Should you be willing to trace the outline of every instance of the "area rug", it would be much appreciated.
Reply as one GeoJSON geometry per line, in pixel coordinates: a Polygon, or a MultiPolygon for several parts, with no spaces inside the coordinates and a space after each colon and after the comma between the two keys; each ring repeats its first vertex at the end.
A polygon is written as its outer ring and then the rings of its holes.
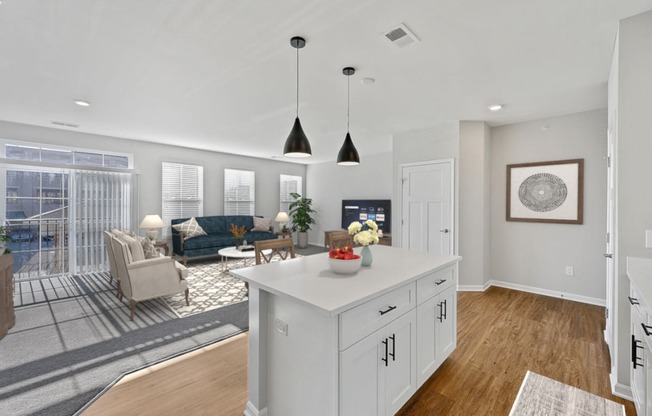
{"type": "Polygon", "coordinates": [[[625,416],[624,406],[610,400],[592,394],[532,372],[528,371],[524,379],[516,399],[509,414],[511,416],[625,416]]]}
{"type": "Polygon", "coordinates": [[[179,319],[161,299],[138,303],[134,321],[129,321],[129,305],[115,297],[115,287],[108,284],[108,277],[105,272],[64,278],[55,283],[40,284],[24,282],[18,287],[16,296],[23,300],[16,310],[16,325],[0,343],[0,415],[72,415],[121,375],[242,332],[248,328],[248,302],[241,302],[179,319]],[[44,292],[28,294],[29,290],[37,292],[40,288],[44,292]]]}
{"type": "MultiPolygon", "coordinates": [[[[204,312],[242,301],[247,299],[247,291],[243,281],[230,275],[229,270],[250,266],[254,264],[254,259],[229,259],[224,268],[220,261],[214,259],[210,261],[188,263],[188,278],[190,305],[186,305],[185,298],[183,293],[165,297],[164,300],[179,317],[184,317],[204,312]]],[[[280,257],[276,255],[271,261],[279,261],[280,257]]]]}

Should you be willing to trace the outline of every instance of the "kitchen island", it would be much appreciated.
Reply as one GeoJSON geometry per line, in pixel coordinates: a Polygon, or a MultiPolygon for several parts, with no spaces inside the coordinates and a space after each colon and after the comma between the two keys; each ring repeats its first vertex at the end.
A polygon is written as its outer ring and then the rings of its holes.
{"type": "Polygon", "coordinates": [[[329,270],[327,253],[234,270],[231,274],[249,283],[249,398],[244,414],[248,416],[339,415],[392,415],[407,401],[453,350],[456,344],[456,291],[459,256],[436,256],[384,246],[371,246],[375,262],[353,275],[338,275],[329,270]]]}

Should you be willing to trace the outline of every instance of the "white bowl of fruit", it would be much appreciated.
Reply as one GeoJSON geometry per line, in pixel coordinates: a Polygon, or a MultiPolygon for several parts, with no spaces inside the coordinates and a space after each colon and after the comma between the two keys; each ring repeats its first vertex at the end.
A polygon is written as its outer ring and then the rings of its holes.
{"type": "Polygon", "coordinates": [[[340,274],[354,274],[361,268],[361,256],[353,253],[353,247],[348,247],[330,249],[328,261],[330,269],[335,273],[340,274]]]}

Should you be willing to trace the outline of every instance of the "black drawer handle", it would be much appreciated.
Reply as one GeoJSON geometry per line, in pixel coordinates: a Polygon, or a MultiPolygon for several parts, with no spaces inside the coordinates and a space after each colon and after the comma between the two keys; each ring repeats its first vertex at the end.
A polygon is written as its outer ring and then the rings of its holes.
{"type": "Polygon", "coordinates": [[[439,316],[436,318],[441,322],[443,322],[444,316],[444,310],[443,312],[444,303],[442,302],[437,304],[437,307],[439,307],[439,316]]]}
{"type": "Polygon", "coordinates": [[[632,359],[633,369],[636,369],[637,367],[641,367],[644,365],[639,362],[639,358],[637,353],[637,349],[643,349],[643,347],[638,344],[642,341],[636,340],[634,335],[631,336],[632,340],[632,359]]]}
{"type": "Polygon", "coordinates": [[[639,301],[635,298],[630,297],[628,296],[629,301],[631,305],[640,305],[639,301]]]}
{"type": "Polygon", "coordinates": [[[384,344],[385,348],[385,357],[383,358],[380,359],[385,362],[385,365],[387,368],[388,364],[388,339],[386,338],[381,342],[384,344]]]}
{"type": "Polygon", "coordinates": [[[641,324],[641,325],[647,337],[648,336],[652,336],[652,332],[649,331],[652,329],[652,326],[648,326],[642,323],[641,324]]]}
{"type": "Polygon", "coordinates": [[[442,284],[446,282],[448,280],[446,279],[441,279],[439,280],[434,282],[437,286],[442,284]]]}
{"type": "Polygon", "coordinates": [[[393,335],[388,338],[392,340],[392,352],[388,355],[391,356],[393,361],[397,361],[395,359],[395,345],[396,341],[395,338],[395,334],[391,334],[393,335]]]}
{"type": "Polygon", "coordinates": [[[383,311],[379,311],[379,312],[381,316],[386,314],[397,308],[397,306],[389,306],[388,309],[387,309],[383,311]]]}

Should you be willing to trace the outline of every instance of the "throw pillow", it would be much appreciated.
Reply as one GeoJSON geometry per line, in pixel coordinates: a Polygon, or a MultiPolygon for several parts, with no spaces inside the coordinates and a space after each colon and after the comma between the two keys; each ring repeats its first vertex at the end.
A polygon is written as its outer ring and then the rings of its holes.
{"type": "Polygon", "coordinates": [[[144,253],[145,259],[157,258],[159,255],[158,251],[151,240],[146,237],[138,236],[137,238],[141,245],[144,253]]]}
{"type": "Polygon", "coordinates": [[[137,261],[144,260],[145,258],[144,252],[141,244],[134,238],[128,235],[123,233],[119,238],[127,245],[130,251],[133,261],[137,261]]]}
{"type": "Polygon", "coordinates": [[[206,233],[198,223],[194,217],[184,222],[179,224],[173,225],[173,229],[174,228],[179,231],[184,233],[186,240],[192,238],[200,236],[206,235],[206,233]]]}
{"type": "Polygon", "coordinates": [[[254,232],[256,231],[269,232],[271,224],[272,219],[258,218],[260,217],[253,217],[254,229],[253,227],[250,231],[254,232]]]}

